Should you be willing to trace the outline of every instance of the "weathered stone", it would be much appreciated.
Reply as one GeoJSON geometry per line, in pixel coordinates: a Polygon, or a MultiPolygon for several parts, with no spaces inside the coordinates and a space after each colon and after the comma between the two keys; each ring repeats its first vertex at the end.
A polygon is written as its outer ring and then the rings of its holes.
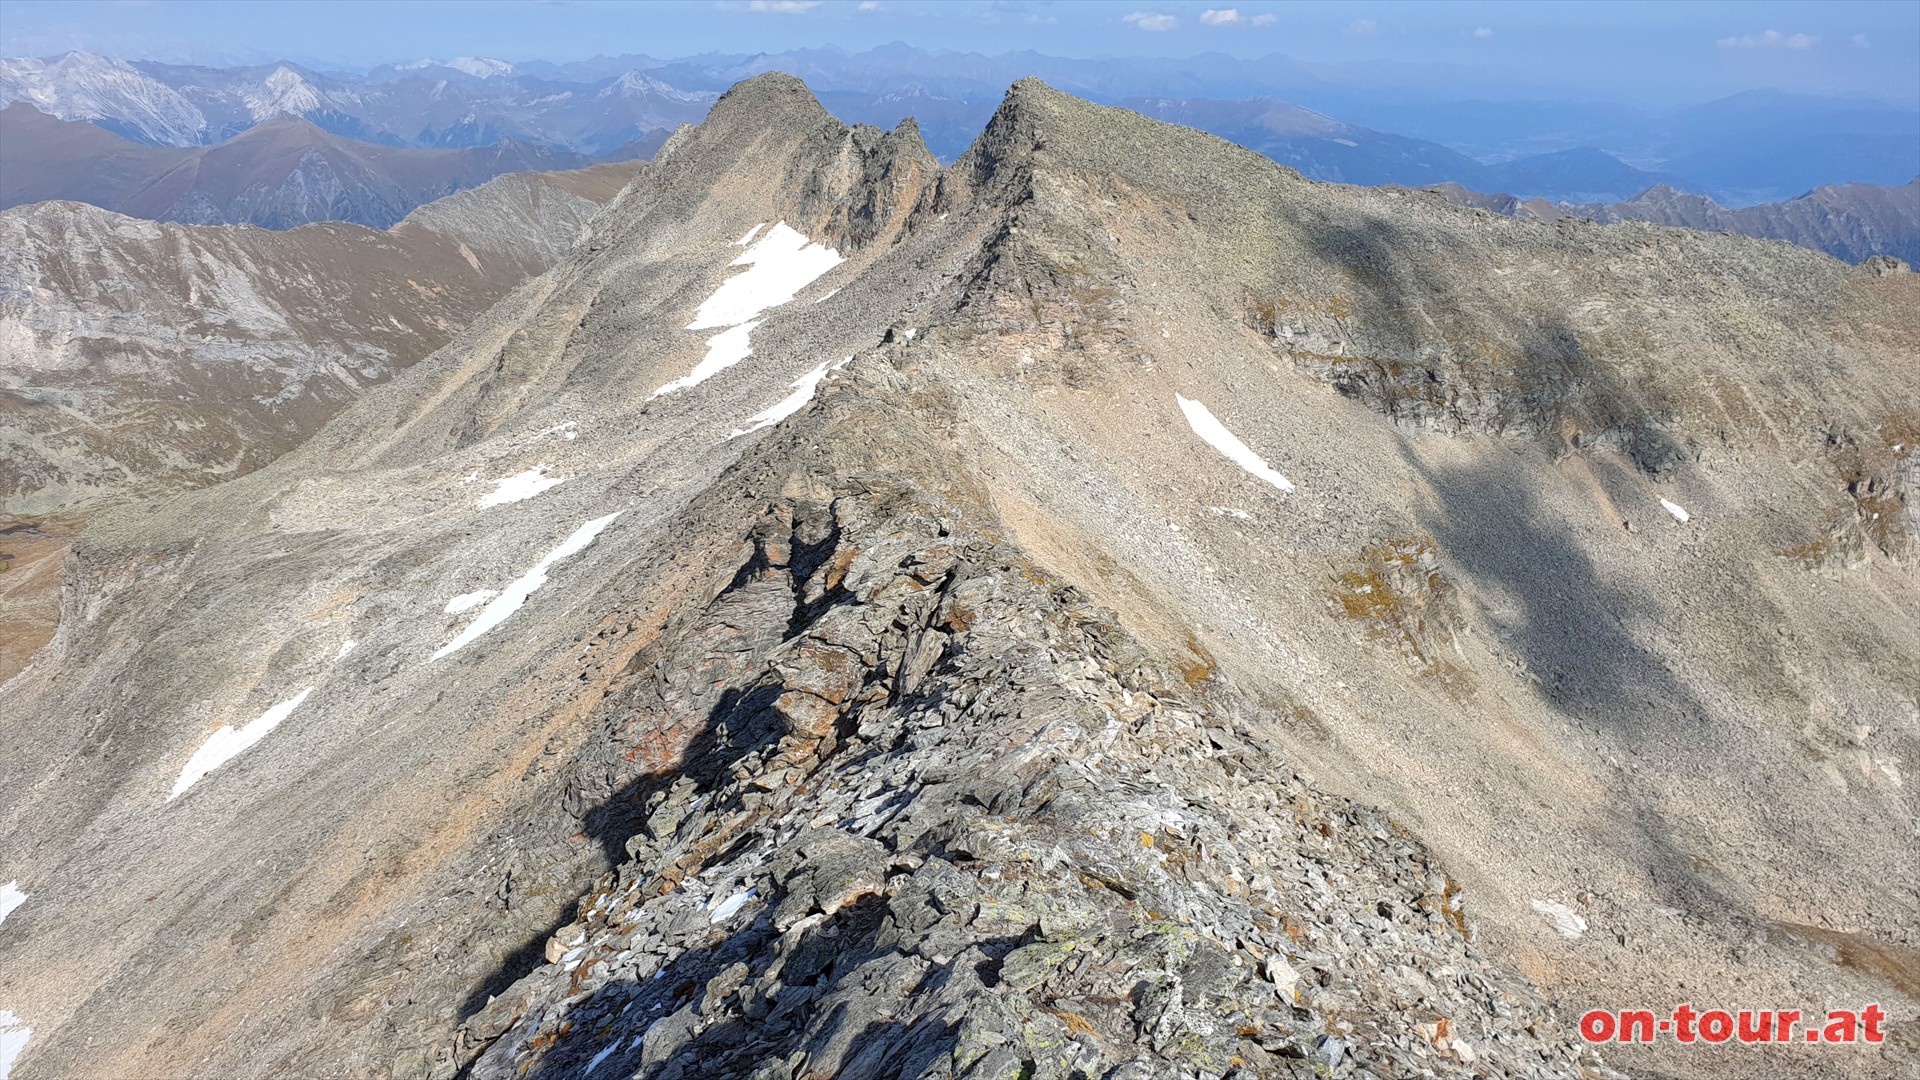
{"type": "Polygon", "coordinates": [[[775,707],[787,721],[788,729],[796,735],[814,739],[822,738],[831,733],[841,711],[832,703],[810,692],[790,690],[779,698],[775,707]]]}

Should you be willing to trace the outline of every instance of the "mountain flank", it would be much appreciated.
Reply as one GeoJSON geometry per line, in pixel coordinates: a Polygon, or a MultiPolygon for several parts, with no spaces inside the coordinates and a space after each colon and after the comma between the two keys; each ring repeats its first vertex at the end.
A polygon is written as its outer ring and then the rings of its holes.
{"type": "Polygon", "coordinates": [[[156,224],[77,203],[41,203],[0,212],[0,341],[0,528],[8,529],[0,631],[0,679],[12,676],[51,633],[57,617],[58,557],[87,515],[115,502],[151,500],[249,472],[298,444],[354,397],[437,349],[497,299],[565,254],[589,219],[645,166],[627,162],[570,173],[510,174],[421,208],[388,233],[340,223],[285,230],[156,224]]]}
{"type": "Polygon", "coordinates": [[[1893,1077],[1916,1061],[1907,1029],[1883,1046],[1584,1046],[1572,1018],[1619,1003],[1880,1001],[1901,1017],[1920,1006],[1897,973],[1915,946],[1914,789],[1903,771],[1920,750],[1913,358],[1920,349],[1917,279],[1779,244],[1645,224],[1517,221],[1426,194],[1318,183],[1221,139],[1019,81],[966,154],[943,170],[914,127],[845,127],[788,75],[735,86],[546,271],[497,301],[439,351],[358,397],[299,447],[243,477],[94,517],[66,560],[60,633],[0,693],[0,872],[28,896],[0,929],[0,1004],[32,1028],[20,1079],[90,1073],[580,1077],[1448,1076],[1893,1077]]]}

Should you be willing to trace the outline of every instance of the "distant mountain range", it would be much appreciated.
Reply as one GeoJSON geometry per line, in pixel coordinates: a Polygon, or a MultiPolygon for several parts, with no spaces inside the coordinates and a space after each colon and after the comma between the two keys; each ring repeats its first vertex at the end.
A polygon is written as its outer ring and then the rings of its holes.
{"type": "Polygon", "coordinates": [[[404,147],[482,147],[513,139],[588,156],[606,155],[657,132],[700,120],[715,95],[680,91],[633,71],[588,86],[512,76],[512,65],[468,58],[401,69],[385,67],[363,76],[326,75],[292,63],[223,69],[128,61],[74,51],[54,60],[0,60],[0,104],[21,100],[61,119],[90,121],[133,140],[165,147],[214,144],[275,118],[300,117],[332,133],[379,144],[404,147]]]}
{"type": "MultiPolygon", "coordinates": [[[[17,102],[0,111],[0,209],[49,199],[69,199],[151,220],[197,224],[252,224],[280,230],[318,221],[346,221],[381,229],[393,225],[416,207],[506,173],[574,169],[595,163],[596,158],[507,139],[493,145],[453,149],[413,149],[377,145],[335,135],[302,118],[278,115],[213,146],[152,146],[134,142],[92,124],[58,119],[17,102]]],[[[628,158],[649,155],[653,147],[642,143],[623,152],[628,158]]]]}
{"type": "Polygon", "coordinates": [[[676,126],[701,120],[720,88],[776,67],[819,85],[821,102],[841,120],[889,129],[911,116],[937,157],[955,159],[986,124],[1008,81],[1037,72],[1086,96],[1227,138],[1319,180],[1368,185],[1451,186],[1455,198],[1511,214],[1641,220],[1790,240],[1855,261],[1880,253],[1913,260],[1920,245],[1911,180],[1920,172],[1920,115],[1891,105],[1756,92],[1655,116],[1620,107],[1463,102],[1452,116],[1401,90],[1397,109],[1365,96],[1347,75],[1297,63],[1262,74],[1241,61],[1069,60],[1035,54],[979,57],[891,46],[850,54],[830,49],[663,60],[636,54],[557,65],[468,57],[385,65],[363,73],[324,73],[291,63],[220,69],[124,60],[77,52],[53,59],[0,60],[0,150],[0,208],[45,199],[75,199],[152,220],[286,227],[340,219],[384,229],[426,202],[512,171],[546,171],[649,156],[676,126]],[[1275,88],[1350,107],[1350,114],[1444,138],[1382,130],[1261,92],[1275,88]]]}
{"type": "Polygon", "coordinates": [[[1620,199],[1667,179],[1661,174],[1638,169],[1595,149],[1582,148],[1530,156],[1499,164],[1485,164],[1440,144],[1351,125],[1300,106],[1273,99],[1214,100],[1180,99],[1135,99],[1119,103],[1147,115],[1207,131],[1257,151],[1314,179],[1368,185],[1454,182],[1481,191],[1523,191],[1535,196],[1575,201],[1620,199]]]}
{"type": "Polygon", "coordinates": [[[1823,186],[1795,199],[1734,209],[1723,207],[1710,198],[1659,184],[1628,200],[1598,205],[1578,205],[1471,191],[1455,183],[1431,187],[1453,201],[1516,217],[1544,221],[1577,218],[1606,223],[1634,220],[1706,231],[1732,233],[1793,243],[1858,263],[1875,256],[1889,256],[1913,264],[1920,263],[1920,183],[1920,178],[1898,187],[1862,184],[1823,186]]]}
{"type": "Polygon", "coordinates": [[[633,54],[560,64],[467,57],[384,65],[365,72],[323,72],[291,62],[232,68],[195,67],[72,53],[57,58],[0,60],[0,105],[20,101],[63,119],[91,122],[140,143],[179,147],[215,144],[274,118],[299,117],[332,134],[399,148],[475,148],[516,140],[553,151],[600,157],[701,120],[718,91],[761,72],[781,70],[807,79],[824,105],[843,120],[891,128],[911,114],[933,153],[947,161],[964,151],[1013,81],[1035,75],[1079,95],[1199,128],[1257,149],[1315,178],[1416,185],[1454,181],[1473,189],[1583,203],[1620,202],[1662,182],[1736,206],[1789,199],[1826,183],[1902,184],[1920,174],[1920,110],[1910,104],[1756,91],[1659,112],[1609,103],[1455,99],[1406,73],[1357,65],[1317,64],[1281,56],[1069,59],[1025,51],[994,56],[921,50],[897,43],[852,53],[830,48],[665,59],[633,54]]]}

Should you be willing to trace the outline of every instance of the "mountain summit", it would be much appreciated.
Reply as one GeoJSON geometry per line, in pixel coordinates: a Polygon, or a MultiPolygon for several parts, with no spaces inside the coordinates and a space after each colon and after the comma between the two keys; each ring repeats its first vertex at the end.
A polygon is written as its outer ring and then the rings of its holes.
{"type": "MultiPolygon", "coordinates": [[[[73,549],[58,636],[0,691],[0,872],[26,895],[0,930],[0,1004],[32,1030],[20,1076],[341,1073],[439,1077],[1596,1076],[1608,1067],[1572,1026],[1585,1007],[1737,1001],[1915,1003],[1899,960],[1919,919],[1906,765],[1920,750],[1913,581],[1920,498],[1910,374],[1920,338],[1920,285],[1778,244],[1643,225],[1516,221],[1421,193],[1322,185],[1219,139],[1018,82],[970,150],[943,171],[913,130],[841,126],[795,78],[766,74],[736,86],[594,219],[582,241],[424,360],[362,396],[298,449],[244,478],[99,518],[73,549]]],[[[1862,1075],[1910,1048],[1748,1046],[1704,1066],[1671,1043],[1607,1051],[1612,1065],[1678,1075],[1862,1075]]]]}

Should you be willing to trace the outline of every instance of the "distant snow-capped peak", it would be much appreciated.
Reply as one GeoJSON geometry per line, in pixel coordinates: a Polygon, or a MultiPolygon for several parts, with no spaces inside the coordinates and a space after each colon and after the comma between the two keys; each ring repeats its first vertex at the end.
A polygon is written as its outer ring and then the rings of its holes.
{"type": "Polygon", "coordinates": [[[395,70],[413,71],[436,67],[450,68],[476,78],[486,79],[513,75],[514,64],[498,59],[473,57],[456,57],[449,60],[424,59],[410,63],[394,65],[395,70]]]}
{"type": "Polygon", "coordinates": [[[931,99],[935,96],[930,94],[922,83],[913,82],[889,92],[881,96],[878,101],[884,103],[896,103],[915,102],[931,99]]]}
{"type": "Polygon", "coordinates": [[[205,115],[181,94],[122,60],[76,51],[50,62],[37,59],[0,59],[0,106],[22,100],[59,119],[85,121],[109,119],[117,122],[127,133],[157,144],[187,146],[198,144],[209,125],[205,115]]]}
{"type": "Polygon", "coordinates": [[[600,92],[601,97],[619,96],[624,97],[655,96],[689,102],[709,99],[714,95],[679,90],[664,82],[636,70],[623,73],[600,92]]]}
{"type": "Polygon", "coordinates": [[[446,62],[445,66],[450,67],[477,78],[485,79],[513,75],[514,67],[511,63],[497,59],[468,57],[456,57],[446,62]]]}
{"type": "Polygon", "coordinates": [[[298,73],[283,65],[277,68],[258,84],[240,89],[239,95],[253,118],[257,121],[280,115],[303,116],[322,107],[327,100],[326,95],[298,73]]]}

